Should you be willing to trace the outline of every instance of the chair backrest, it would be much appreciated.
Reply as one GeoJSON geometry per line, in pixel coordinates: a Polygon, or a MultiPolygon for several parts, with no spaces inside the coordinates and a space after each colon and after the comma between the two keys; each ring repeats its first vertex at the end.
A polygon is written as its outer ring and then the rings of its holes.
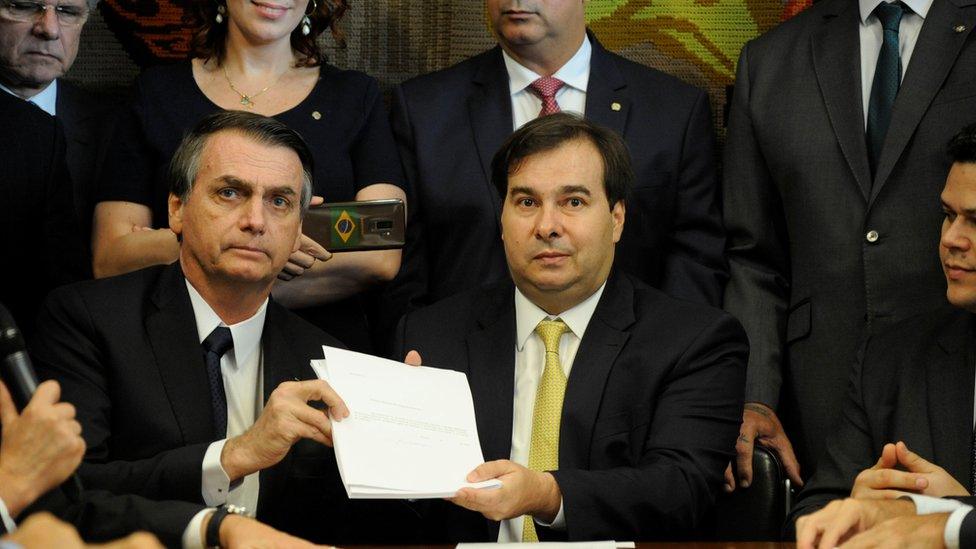
{"type": "Polygon", "coordinates": [[[791,502],[790,483],[774,453],[756,445],[753,457],[753,481],[747,489],[738,488],[731,494],[722,494],[717,500],[712,519],[713,539],[727,541],[776,541],[782,537],[782,530],[791,502]]]}

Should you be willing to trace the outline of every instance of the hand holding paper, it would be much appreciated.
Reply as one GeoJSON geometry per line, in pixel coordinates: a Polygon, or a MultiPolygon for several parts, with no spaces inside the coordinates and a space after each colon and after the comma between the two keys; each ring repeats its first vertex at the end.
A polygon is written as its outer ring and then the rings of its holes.
{"type": "MultiPolygon", "coordinates": [[[[350,410],[350,417],[332,425],[337,461],[342,479],[350,498],[428,498],[453,497],[461,487],[496,487],[501,484],[497,479],[473,484],[465,481],[468,473],[484,462],[477,431],[471,394],[465,374],[453,371],[416,366],[407,368],[403,363],[324,346],[325,360],[312,360],[312,368],[340,394],[350,410]]],[[[419,361],[419,355],[410,359],[419,361]]]]}
{"type": "Polygon", "coordinates": [[[497,460],[480,465],[466,478],[470,482],[479,482],[496,479],[502,483],[499,490],[485,490],[461,489],[450,501],[465,508],[482,513],[487,519],[499,521],[523,515],[529,515],[537,518],[546,523],[551,523],[558,513],[562,499],[561,492],[554,478],[550,473],[534,471],[509,460],[497,460]]]}

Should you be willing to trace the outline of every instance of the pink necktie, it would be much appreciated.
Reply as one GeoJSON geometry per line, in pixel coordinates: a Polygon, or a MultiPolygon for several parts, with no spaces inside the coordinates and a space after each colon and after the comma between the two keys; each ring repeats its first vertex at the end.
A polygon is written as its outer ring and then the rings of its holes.
{"type": "Polygon", "coordinates": [[[542,107],[539,114],[540,117],[560,112],[561,109],[555,99],[555,96],[559,89],[563,87],[564,82],[556,78],[549,76],[538,78],[528,86],[542,101],[542,107]]]}

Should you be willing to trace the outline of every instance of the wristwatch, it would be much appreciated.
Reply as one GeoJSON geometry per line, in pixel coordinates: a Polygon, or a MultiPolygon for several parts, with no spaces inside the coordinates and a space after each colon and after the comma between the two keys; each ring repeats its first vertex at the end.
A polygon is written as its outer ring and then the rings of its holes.
{"type": "Polygon", "coordinates": [[[231,504],[223,504],[217,508],[211,517],[206,529],[205,536],[205,546],[209,549],[221,549],[219,532],[220,526],[224,519],[230,514],[237,515],[246,515],[246,508],[242,506],[238,506],[231,504]]]}

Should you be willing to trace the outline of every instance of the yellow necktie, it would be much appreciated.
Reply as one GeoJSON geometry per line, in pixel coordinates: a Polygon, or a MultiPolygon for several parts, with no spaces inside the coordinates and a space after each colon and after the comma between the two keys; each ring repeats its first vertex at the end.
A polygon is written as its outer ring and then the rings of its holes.
{"type": "MultiPolygon", "coordinates": [[[[535,330],[545,344],[545,367],[538,386],[534,407],[532,428],[528,462],[528,468],[534,471],[550,471],[558,469],[558,458],[559,436],[562,408],[567,379],[560,362],[559,353],[560,337],[569,329],[564,322],[558,319],[554,321],[542,320],[535,330]]],[[[533,518],[527,514],[523,519],[522,542],[538,542],[533,518]]]]}

